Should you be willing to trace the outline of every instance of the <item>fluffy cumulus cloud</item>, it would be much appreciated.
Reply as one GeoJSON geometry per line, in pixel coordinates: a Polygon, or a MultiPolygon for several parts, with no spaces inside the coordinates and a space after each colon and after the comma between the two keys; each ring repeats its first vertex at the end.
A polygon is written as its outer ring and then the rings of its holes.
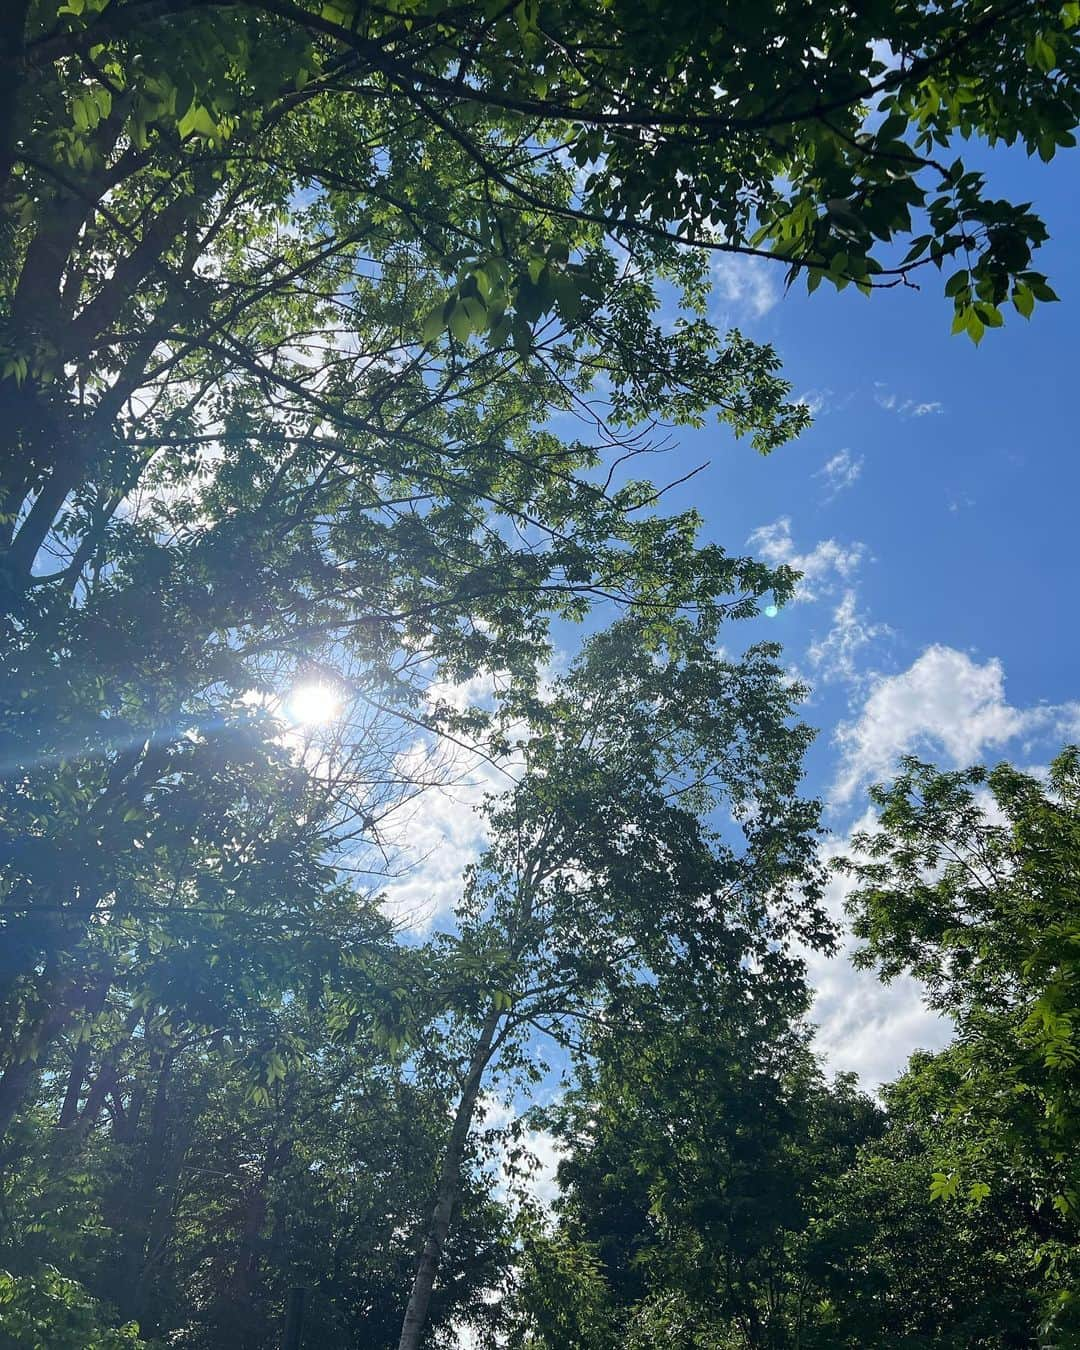
{"type": "Polygon", "coordinates": [[[762,560],[774,566],[784,564],[800,572],[802,576],[796,594],[797,601],[813,601],[834,590],[838,579],[845,580],[853,576],[865,558],[865,548],[859,541],[845,546],[830,538],[820,541],[809,551],[800,553],[796,547],[791,532],[791,520],[786,516],[755,529],[747,541],[762,560]]]}
{"type": "MultiPolygon", "coordinates": [[[[1080,703],[1021,707],[1008,702],[1003,664],[995,658],[980,662],[965,652],[943,645],[932,645],[901,673],[868,677],[860,709],[835,733],[841,759],[831,795],[833,808],[859,809],[856,796],[869,781],[887,779],[903,753],[921,753],[944,765],[963,766],[1001,754],[1026,758],[1034,744],[1056,742],[1080,735],[1080,703]]],[[[895,1078],[915,1048],[939,1049],[950,1039],[952,1026],[925,1007],[918,984],[905,977],[883,985],[872,972],[853,969],[850,940],[835,957],[806,953],[809,980],[816,994],[812,1016],[818,1027],[817,1047],[833,1070],[854,1070],[869,1089],[895,1078]]],[[[855,611],[854,598],[848,592],[837,609],[833,634],[815,650],[818,664],[853,671],[852,654],[865,644],[867,628],[855,611]]],[[[852,852],[852,835],[874,828],[874,813],[866,810],[844,834],[830,840],[824,851],[825,859],[852,852]]],[[[834,874],[825,899],[832,916],[843,925],[848,879],[834,874]]]]}
{"type": "Polygon", "coordinates": [[[847,449],[842,449],[828,459],[815,476],[823,479],[827,490],[825,500],[830,501],[841,492],[854,486],[861,474],[864,461],[862,456],[855,456],[847,449]]]}
{"type": "Polygon", "coordinates": [[[860,715],[839,727],[835,736],[841,751],[841,763],[831,796],[835,805],[849,802],[859,787],[874,779],[887,776],[900,754],[928,753],[936,757],[943,755],[956,766],[972,763],[1018,738],[1066,737],[1080,730],[1080,703],[1017,708],[1006,698],[1004,669],[995,657],[981,664],[962,651],[942,645],[932,645],[903,673],[874,677],[860,715]]]}
{"type": "Polygon", "coordinates": [[[873,623],[857,606],[856,591],[847,587],[833,612],[832,625],[824,637],[811,643],[807,651],[807,658],[814,671],[823,678],[854,683],[870,678],[868,672],[859,670],[858,660],[875,641],[892,635],[892,631],[887,624],[873,623]]]}
{"type": "Polygon", "coordinates": [[[919,1049],[933,1051],[943,1048],[951,1038],[953,1026],[926,1006],[918,983],[906,976],[885,985],[871,972],[854,969],[846,951],[827,962],[809,961],[808,975],[815,994],[811,1016],[817,1027],[815,1045],[830,1072],[856,1072],[863,1088],[871,1092],[896,1079],[903,1071],[912,1053],[919,1049]]]}
{"type": "Polygon", "coordinates": [[[761,318],[780,301],[782,269],[764,259],[730,254],[721,256],[713,263],[713,276],[716,295],[726,306],[739,315],[761,318]]]}

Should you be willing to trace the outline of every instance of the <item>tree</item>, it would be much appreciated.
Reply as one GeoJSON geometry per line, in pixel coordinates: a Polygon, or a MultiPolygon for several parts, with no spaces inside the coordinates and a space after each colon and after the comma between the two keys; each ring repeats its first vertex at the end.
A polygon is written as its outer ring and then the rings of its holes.
{"type": "Polygon", "coordinates": [[[444,1154],[427,1242],[418,1265],[399,1343],[402,1350],[418,1347],[461,1187],[461,1163],[486,1083],[527,1089],[539,1072],[529,1042],[540,1035],[572,1050],[594,1019],[617,1024],[631,1013],[641,984],[675,982],[685,993],[695,981],[737,984],[752,959],[783,984],[797,978],[797,964],[784,949],[795,931],[811,942],[827,941],[814,863],[818,805],[797,796],[807,729],[790,721],[800,691],[786,683],[771,647],[754,648],[738,663],[717,655],[712,624],[672,623],[663,642],[650,642],[641,623],[628,620],[595,637],[546,699],[529,708],[529,735],[518,742],[524,770],[514,788],[491,806],[489,847],[469,877],[455,935],[436,940],[445,978],[461,991],[448,1005],[441,1042],[457,1063],[460,1087],[449,1144],[444,1154]],[[731,835],[713,826],[711,812],[731,810],[739,824],[731,835]]]}
{"type": "Polygon", "coordinates": [[[815,1288],[803,1258],[805,1243],[823,1208],[823,1189],[853,1162],[858,1146],[881,1131],[880,1112],[845,1078],[829,1086],[808,1044],[808,1029],[798,1021],[808,1001],[799,980],[771,981],[765,973],[735,968],[689,988],[680,981],[641,989],[629,1015],[604,1028],[592,1043],[593,1065],[554,1115],[567,1156],[560,1166],[557,1228],[531,1242],[515,1304],[524,1344],[559,1350],[589,1341],[565,1336],[558,1288],[545,1299],[536,1276],[564,1246],[595,1263],[607,1294],[599,1331],[614,1345],[670,1345],[693,1350],[709,1347],[786,1347],[807,1344],[814,1321],[815,1288]]]}
{"type": "MultiPolygon", "coordinates": [[[[137,1323],[142,1337],[195,1350],[273,1345],[280,1334],[288,1292],[296,1284],[307,1289],[306,1335],[329,1350],[387,1342],[395,1332],[447,1132],[453,1083],[427,1065],[421,1081],[371,1030],[377,1018],[339,1042],[325,1010],[274,1001],[264,993],[248,1012],[249,1030],[261,1032],[260,1056],[234,1030],[231,1044],[179,1034],[161,1018],[148,1019],[116,1060],[111,1089],[94,1119],[89,1098],[75,1124],[64,1123],[70,1080],[60,1071],[48,1077],[0,1156],[0,1264],[35,1289],[51,1267],[61,1268],[97,1301],[101,1325],[137,1323]]],[[[508,1256],[509,1228],[481,1160],[469,1157],[463,1171],[460,1209],[430,1321],[437,1331],[463,1314],[482,1319],[481,1292],[497,1282],[508,1256]]],[[[79,1046],[63,1046],[53,1061],[57,1069],[77,1058],[79,1046]]],[[[308,957],[316,977],[323,962],[317,950],[308,957]]],[[[88,1072],[97,1082],[97,1037],[88,1072]]],[[[408,980],[404,959],[395,978],[408,980]]]]}
{"type": "Polygon", "coordinates": [[[906,1350],[1014,1350],[1041,1345],[1038,1279],[1031,1268],[1027,1250],[1029,1216],[1022,1191],[1001,1189],[982,1203],[945,1209],[930,1198],[928,1179],[941,1145],[942,1119],[935,1101],[919,1089],[919,1074],[928,1056],[915,1056],[907,1073],[884,1090],[888,1129],[862,1146],[849,1168],[824,1176],[813,1219],[800,1254],[800,1268],[812,1292],[809,1327],[803,1344],[823,1350],[902,1347],[906,1350]]]}
{"type": "Polygon", "coordinates": [[[952,1212],[931,1200],[928,1181],[943,1129],[938,1097],[924,1089],[923,1069],[932,1056],[916,1056],[907,1074],[884,1091],[885,1111],[842,1076],[829,1084],[799,1019],[805,992],[735,972],[706,990],[642,988],[631,1015],[602,1028],[578,1085],[549,1116],[564,1149],[554,1221],[527,1230],[510,1304],[510,1345],[535,1350],[584,1350],[588,1346],[672,1346],[680,1350],[871,1350],[882,1347],[1006,1350],[1061,1342],[1040,1338],[1039,1280],[1029,1261],[1032,1216],[1022,1188],[1014,1186],[952,1212]]]}
{"type": "Polygon", "coordinates": [[[39,1276],[15,1278],[5,1271],[0,1271],[0,1344],[7,1350],[20,1350],[24,1347],[49,1345],[57,1350],[137,1350],[146,1344],[131,1325],[115,1330],[101,1327],[96,1306],[75,1281],[65,1278],[55,1269],[47,1268],[39,1276]]]}
{"type": "Polygon", "coordinates": [[[923,1110],[938,1121],[933,1156],[937,1167],[927,1186],[938,1200],[978,1204],[998,1191],[1021,1193],[1028,1208],[1027,1241],[1030,1261],[1041,1270],[1062,1328],[1072,1326],[1077,1314],[1077,1221],[1080,1210],[1080,1053],[1076,1041],[1080,956],[1080,751],[1069,747],[1054,761],[1045,780],[1006,765],[948,773],[909,758],[893,785],[874,789],[879,828],[852,841],[858,853],[842,865],[857,881],[850,900],[856,934],[865,941],[857,960],[878,967],[886,980],[907,971],[923,982],[929,1004],[955,1020],[956,1040],[943,1054],[913,1066],[906,1091],[924,1096],[923,1110]]]}
{"type": "MultiPolygon", "coordinates": [[[[550,615],[578,618],[595,595],[654,608],[740,603],[790,579],[694,546],[692,517],[659,523],[653,488],[598,479],[602,450],[548,429],[551,411],[578,408],[600,376],[612,381],[611,450],[634,454],[649,418],[697,419],[712,405],[768,449],[805,423],[776,374],[774,354],[736,337],[725,350],[700,315],[664,338],[652,316],[660,273],[700,300],[700,268],[674,257],[615,263],[597,227],[578,221],[572,241],[596,294],[588,327],[547,326],[516,346],[485,348],[460,331],[425,341],[425,318],[461,257],[474,253],[490,194],[473,191],[469,155],[397,101],[366,90],[366,78],[314,10],[277,15],[239,5],[15,6],[5,17],[11,113],[0,294],[4,447],[0,462],[0,713],[5,832],[0,840],[8,991],[5,1019],[6,1124],[47,1047],[94,1003],[97,987],[67,981],[87,943],[183,886],[221,888],[214,821],[197,822],[185,857],[159,808],[185,789],[191,811],[216,809],[215,777],[260,777],[260,758],[285,778],[275,719],[252,717],[248,697],[280,698],[291,683],[321,679],[362,708],[360,744],[388,747],[378,770],[355,777],[409,788],[393,749],[402,727],[459,731],[463,720],[423,702],[427,681],[498,669],[527,684],[544,653],[550,615]]],[[[343,838],[373,840],[382,803],[323,784],[304,844],[311,866],[339,859],[343,838]]],[[[535,170],[542,206],[506,222],[508,257],[564,247],[542,203],[567,191],[568,168],[551,162],[535,170]]]]}
{"type": "MultiPolygon", "coordinates": [[[[0,1125],[7,1128],[59,1035],[73,1034],[86,1052],[104,1036],[114,1071],[143,1019],[166,1022],[177,1043],[190,1036],[236,1036],[250,1002],[279,996],[299,978],[316,990],[344,964],[387,949],[391,930],[369,902],[341,885],[325,854],[338,826],[334,805],[343,780],[312,775],[289,748],[275,743],[274,724],[244,708],[233,708],[232,723],[205,724],[193,709],[158,740],[137,729],[138,712],[121,705],[105,725],[114,742],[103,755],[93,692],[86,722],[67,721],[66,735],[81,734],[81,755],[69,739],[69,759],[6,776],[0,784],[4,813],[5,943],[0,982],[0,1125]]],[[[77,1105],[89,1065],[75,1061],[70,1098],[77,1105]]],[[[369,773],[381,766],[383,748],[373,737],[363,758],[369,773]]],[[[374,813],[387,804],[379,787],[365,793],[362,805],[374,813]]],[[[95,685],[93,670],[83,669],[83,680],[95,685]]],[[[58,699],[59,721],[69,709],[58,699]]],[[[90,1089],[99,1112],[104,1102],[90,1089]]]]}
{"type": "MultiPolygon", "coordinates": [[[[102,834],[123,841],[123,816],[166,778],[191,722],[229,721],[236,699],[319,671],[410,717],[427,658],[452,676],[500,668],[530,680],[551,614],[578,617],[597,595],[658,610],[752,598],[787,581],[692,546],[692,518],[657,524],[654,489],[596,473],[603,458],[644,449],[650,423],[698,421],[710,410],[769,450],[803,426],[768,348],[716,333],[704,317],[709,249],[760,250],[816,277],[876,284],[966,250],[972,262],[949,283],[969,332],[993,322],[1009,288],[1022,312],[1050,292],[1028,265],[1043,228],[1024,208],[989,200],[977,175],[935,164],[928,151],[973,133],[1025,141],[1046,155],[1069,140],[1075,96],[1071,5],[863,6],[857,21],[818,5],[794,22],[786,7],[723,23],[691,9],[676,23],[643,22],[640,6],[462,7],[199,0],[14,0],[0,28],[4,134],[0,144],[0,393],[5,438],[0,463],[0,708],[8,741],[4,778],[34,797],[59,763],[65,792],[102,834]],[[891,270],[869,255],[911,227],[911,209],[930,200],[926,251],[891,270]],[[658,319],[658,285],[674,284],[684,312],[673,328],[658,319]],[[553,432],[552,411],[577,413],[597,443],[553,432]],[[865,104],[891,99],[881,127],[865,129],[865,104]],[[112,792],[95,776],[110,762],[112,792]]],[[[52,1037],[52,994],[15,1037],[42,1046],[52,1037]]],[[[8,861],[14,890],[78,910],[69,890],[40,896],[35,878],[8,861]]],[[[46,960],[40,947],[20,945],[25,980],[46,960]]]]}

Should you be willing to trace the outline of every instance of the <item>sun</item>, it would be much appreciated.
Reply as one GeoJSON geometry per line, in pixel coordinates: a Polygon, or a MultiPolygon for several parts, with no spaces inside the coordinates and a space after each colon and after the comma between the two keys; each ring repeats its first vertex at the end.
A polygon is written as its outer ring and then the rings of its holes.
{"type": "Polygon", "coordinates": [[[337,690],[331,685],[323,683],[305,683],[294,688],[286,701],[286,709],[291,719],[297,723],[305,725],[316,725],[328,723],[337,717],[341,709],[341,699],[337,690]]]}

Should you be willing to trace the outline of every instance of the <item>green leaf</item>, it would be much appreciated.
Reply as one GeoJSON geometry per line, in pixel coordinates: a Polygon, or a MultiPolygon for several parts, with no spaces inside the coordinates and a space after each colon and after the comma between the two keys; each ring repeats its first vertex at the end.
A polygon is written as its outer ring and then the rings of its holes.
{"type": "Polygon", "coordinates": [[[969,289],[970,277],[969,273],[965,268],[953,274],[946,283],[944,294],[949,297],[956,297],[969,289]]]}
{"type": "Polygon", "coordinates": [[[429,310],[422,322],[421,331],[422,339],[425,344],[434,343],[446,329],[446,322],[444,316],[444,305],[438,305],[429,310]]]}
{"type": "Polygon", "coordinates": [[[452,303],[446,322],[450,332],[459,342],[466,342],[475,330],[467,308],[467,302],[457,300],[452,303]]]}
{"type": "Polygon", "coordinates": [[[982,323],[987,327],[997,328],[1003,326],[1003,317],[997,307],[984,301],[976,301],[974,309],[982,323]]]}
{"type": "Polygon", "coordinates": [[[959,1173],[933,1172],[929,1193],[932,1200],[946,1200],[952,1198],[956,1193],[959,1187],[960,1179],[959,1173]]]}
{"type": "Polygon", "coordinates": [[[1025,318],[1030,318],[1034,308],[1035,298],[1031,291],[1025,286],[1018,284],[1013,288],[1012,302],[1016,310],[1025,318]]]}
{"type": "Polygon", "coordinates": [[[182,138],[193,135],[212,139],[220,135],[220,128],[206,107],[193,103],[178,123],[178,131],[182,138]]]}

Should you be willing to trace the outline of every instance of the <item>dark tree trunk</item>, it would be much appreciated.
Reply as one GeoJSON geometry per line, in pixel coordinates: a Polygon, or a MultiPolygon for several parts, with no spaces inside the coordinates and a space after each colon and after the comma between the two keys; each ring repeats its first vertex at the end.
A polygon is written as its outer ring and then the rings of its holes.
{"type": "Polygon", "coordinates": [[[158,1230],[163,1215],[171,1217],[176,1187],[185,1150],[181,1142],[174,1139],[170,1153],[170,1119],[168,1094],[173,1062],[172,1052],[165,1052],[158,1060],[158,1072],[142,1168],[136,1169],[131,1206],[128,1210],[125,1223],[125,1252],[122,1263],[122,1284],[117,1301],[123,1316],[138,1319],[144,1316],[149,1299],[148,1276],[152,1255],[152,1234],[158,1230]]]}
{"type": "Polygon", "coordinates": [[[7,1068],[0,1077],[0,1138],[6,1133],[22,1106],[43,1064],[35,1059],[26,1059],[7,1068]]]}
{"type": "Polygon", "coordinates": [[[74,1127],[79,1119],[79,1104],[86,1075],[90,1060],[91,1048],[89,1039],[82,1039],[76,1047],[68,1077],[68,1083],[58,1119],[58,1127],[65,1130],[74,1127]]]}

